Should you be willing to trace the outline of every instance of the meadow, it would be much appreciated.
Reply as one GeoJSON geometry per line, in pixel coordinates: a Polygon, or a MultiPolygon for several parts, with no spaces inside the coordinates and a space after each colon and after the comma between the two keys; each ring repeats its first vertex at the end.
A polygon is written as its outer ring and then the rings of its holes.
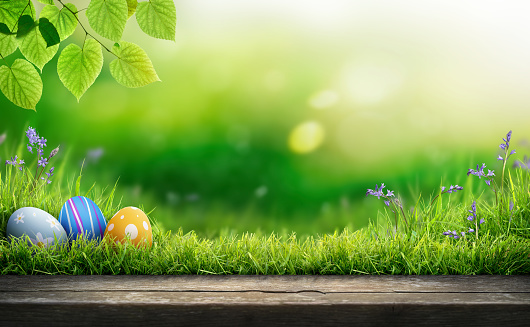
{"type": "MultiPolygon", "coordinates": [[[[0,274],[323,274],[503,274],[530,274],[530,174],[526,165],[518,167],[502,169],[502,181],[482,165],[468,171],[468,178],[463,186],[454,185],[444,187],[427,197],[419,196],[410,210],[402,205],[403,198],[381,185],[365,192],[367,196],[378,197],[382,210],[364,228],[323,233],[301,235],[287,230],[269,233],[259,231],[238,233],[229,229],[221,229],[217,235],[210,237],[200,236],[194,231],[184,233],[182,229],[166,231],[153,217],[152,212],[146,211],[152,220],[154,239],[153,248],[137,248],[128,243],[115,246],[104,242],[77,240],[68,245],[54,245],[48,248],[31,246],[23,240],[0,238],[0,274]],[[473,181],[492,187],[492,191],[483,188],[479,194],[473,194],[473,181]]],[[[61,206],[69,196],[80,195],[83,176],[79,175],[64,191],[60,183],[34,188],[14,165],[6,165],[6,171],[0,178],[0,226],[3,231],[11,213],[18,208],[28,206],[39,207],[57,217],[61,206]]],[[[117,187],[105,188],[91,187],[84,195],[93,199],[108,218],[123,205],[115,198],[117,187]]],[[[508,136],[503,162],[510,160],[508,136]]],[[[210,212],[213,218],[221,219],[216,212],[210,212]]]]}
{"type": "MultiPolygon", "coordinates": [[[[162,82],[131,90],[118,85],[113,79],[108,63],[115,58],[105,52],[102,72],[80,101],[64,87],[57,72],[58,56],[53,57],[42,71],[43,91],[35,111],[20,109],[0,95],[0,261],[3,273],[27,274],[202,273],[244,274],[264,273],[471,274],[485,273],[506,274],[528,273],[528,189],[528,106],[528,73],[523,69],[527,54],[513,32],[528,23],[526,17],[511,17],[509,13],[526,12],[516,6],[509,10],[498,4],[436,4],[417,2],[414,10],[390,0],[384,6],[368,1],[257,3],[238,1],[184,0],[175,3],[178,17],[175,42],[147,38],[134,18],[129,21],[122,37],[146,49],[162,82]],[[149,215],[156,236],[152,250],[79,243],[63,248],[34,248],[5,238],[6,221],[16,209],[26,206],[38,207],[57,217],[62,204],[73,195],[85,195],[96,202],[108,220],[122,206],[140,207],[149,215]],[[61,149],[52,159],[55,169],[50,184],[34,189],[16,167],[4,163],[17,155],[33,170],[40,162],[26,150],[25,130],[32,125],[48,141],[48,149],[61,149]],[[508,160],[498,161],[500,135],[511,129],[517,134],[512,146],[519,151],[508,160]],[[485,7],[496,18],[484,20],[485,7]],[[487,162],[483,176],[479,165],[487,162]],[[472,225],[469,209],[476,215],[472,225]]],[[[86,33],[79,27],[68,40],[81,45],[86,33]]],[[[9,65],[24,57],[18,49],[1,63],[9,65]]],[[[89,1],[78,1],[81,11],[89,1]]],[[[88,28],[84,13],[80,21],[88,28]]],[[[44,5],[36,2],[37,13],[44,5]]]]}

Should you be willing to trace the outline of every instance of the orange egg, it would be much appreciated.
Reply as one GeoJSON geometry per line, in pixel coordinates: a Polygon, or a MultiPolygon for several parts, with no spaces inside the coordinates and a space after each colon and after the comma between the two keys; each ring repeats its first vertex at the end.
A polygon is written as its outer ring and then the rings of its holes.
{"type": "Polygon", "coordinates": [[[135,207],[125,207],[118,211],[109,221],[105,230],[104,235],[115,243],[124,242],[128,237],[132,243],[137,246],[147,245],[152,246],[152,229],[148,218],[143,211],[135,207]]]}

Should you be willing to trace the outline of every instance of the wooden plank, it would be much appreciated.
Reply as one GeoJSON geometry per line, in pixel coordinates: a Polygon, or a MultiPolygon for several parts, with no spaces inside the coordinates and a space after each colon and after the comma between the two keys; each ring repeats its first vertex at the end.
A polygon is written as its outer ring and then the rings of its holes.
{"type": "Polygon", "coordinates": [[[76,325],[83,326],[147,325],[152,326],[265,326],[278,325],[301,326],[334,326],[339,324],[370,326],[527,326],[530,319],[530,276],[0,276],[0,326],[41,325],[66,326],[76,325]]]}
{"type": "Polygon", "coordinates": [[[32,326],[36,324],[55,326],[197,326],[337,326],[449,326],[502,326],[519,327],[528,326],[528,312],[524,308],[505,306],[484,306],[472,308],[457,306],[435,307],[426,306],[384,305],[372,306],[368,305],[352,306],[337,305],[308,307],[304,305],[263,306],[259,305],[225,306],[181,306],[161,305],[156,307],[140,305],[73,305],[66,306],[48,305],[25,307],[9,305],[2,308],[1,326],[32,326]]]}
{"type": "Polygon", "coordinates": [[[288,293],[262,292],[257,291],[243,292],[168,292],[160,291],[156,292],[146,291],[85,291],[81,292],[63,291],[54,291],[50,292],[36,292],[30,295],[26,292],[3,292],[0,301],[0,305],[12,303],[39,304],[115,304],[119,303],[124,305],[135,304],[154,305],[158,304],[187,305],[213,304],[226,306],[248,304],[272,305],[295,304],[313,305],[354,304],[395,304],[428,305],[446,305],[450,304],[465,305],[504,304],[527,305],[530,309],[530,293],[383,293],[328,293],[310,292],[288,293]]]}
{"type": "Polygon", "coordinates": [[[304,291],[337,292],[422,292],[428,293],[447,292],[530,292],[530,276],[375,276],[251,276],[247,275],[237,276],[199,276],[193,275],[171,276],[139,276],[129,275],[107,276],[54,276],[37,275],[33,276],[0,276],[0,291],[40,291],[57,290],[90,291],[133,290],[194,291],[250,291],[255,290],[273,292],[300,292],[304,291]]]}

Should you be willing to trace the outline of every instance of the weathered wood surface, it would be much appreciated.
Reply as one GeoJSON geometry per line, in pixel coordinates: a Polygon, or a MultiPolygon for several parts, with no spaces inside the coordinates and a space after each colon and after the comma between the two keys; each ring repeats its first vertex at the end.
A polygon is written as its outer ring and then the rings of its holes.
{"type": "Polygon", "coordinates": [[[266,326],[275,325],[306,326],[310,325],[329,326],[340,324],[366,326],[530,326],[530,276],[0,276],[0,326],[39,325],[91,325],[210,326],[266,326]]]}

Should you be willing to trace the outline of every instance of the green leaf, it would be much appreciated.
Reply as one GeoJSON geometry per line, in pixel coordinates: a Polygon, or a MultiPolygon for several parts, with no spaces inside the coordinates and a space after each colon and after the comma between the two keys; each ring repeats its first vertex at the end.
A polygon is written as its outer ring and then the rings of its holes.
{"type": "Polygon", "coordinates": [[[39,21],[39,30],[42,36],[46,42],[48,47],[55,45],[60,43],[60,38],[58,33],[56,29],[53,24],[51,24],[47,18],[40,18],[39,21]]]}
{"type": "Polygon", "coordinates": [[[120,40],[127,21],[128,10],[127,1],[125,0],[92,0],[89,5],[86,14],[88,20],[90,25],[97,33],[106,38],[117,42],[120,40]]]}
{"type": "Polygon", "coordinates": [[[48,47],[46,42],[38,28],[34,28],[27,34],[21,38],[17,39],[19,48],[21,52],[27,59],[38,67],[41,71],[45,64],[53,58],[58,49],[59,45],[48,47]]]}
{"type": "Polygon", "coordinates": [[[35,23],[32,17],[28,15],[25,15],[21,16],[18,22],[18,30],[16,35],[17,39],[27,34],[35,27],[35,23]]]}
{"type": "Polygon", "coordinates": [[[175,39],[176,17],[176,10],[173,0],[151,0],[147,2],[139,2],[136,13],[136,17],[138,24],[142,30],[147,34],[154,37],[174,41],[175,39]]]}
{"type": "Polygon", "coordinates": [[[0,54],[5,57],[9,56],[11,54],[17,49],[17,45],[14,33],[10,35],[0,34],[0,54]]]}
{"type": "Polygon", "coordinates": [[[43,85],[39,74],[31,63],[22,59],[16,59],[11,67],[5,66],[0,66],[0,89],[7,98],[16,105],[23,108],[35,110],[36,105],[41,98],[43,85]]]}
{"type": "Polygon", "coordinates": [[[35,8],[32,2],[28,0],[12,0],[8,1],[4,1],[0,2],[0,23],[5,23],[12,31],[16,31],[18,28],[18,21],[19,17],[23,14],[29,15],[33,18],[37,17],[36,16],[35,8]]]}
{"type": "Polygon", "coordinates": [[[136,0],[127,0],[128,10],[128,19],[136,12],[137,4],[138,6],[138,1],[136,0]]]}
{"type": "Polygon", "coordinates": [[[58,59],[57,68],[58,74],[60,79],[67,89],[79,100],[85,92],[94,82],[97,77],[100,73],[103,65],[103,56],[101,46],[98,42],[92,39],[87,39],[82,49],[78,46],[74,44],[70,44],[63,50],[58,59]]]}
{"type": "Polygon", "coordinates": [[[54,25],[57,30],[61,41],[65,40],[67,38],[74,33],[78,23],[76,17],[73,13],[77,12],[77,8],[72,3],[66,3],[64,8],[60,9],[55,6],[45,6],[40,13],[40,17],[46,18],[54,25]]]}
{"type": "Polygon", "coordinates": [[[135,44],[124,41],[113,46],[112,51],[118,58],[114,60],[110,63],[110,71],[112,76],[122,85],[133,88],[137,87],[141,87],[160,80],[150,60],[145,52],[140,47],[135,44]]]}
{"type": "Polygon", "coordinates": [[[7,25],[3,23],[0,23],[0,33],[3,34],[9,35],[12,34],[11,31],[7,25]]]}
{"type": "Polygon", "coordinates": [[[44,4],[51,5],[55,4],[54,3],[53,0],[37,0],[40,2],[44,4]]]}
{"type": "Polygon", "coordinates": [[[23,0],[13,0],[15,1],[0,2],[0,22],[4,23],[10,28],[14,27],[22,11],[27,6],[27,1],[23,0]]]}

